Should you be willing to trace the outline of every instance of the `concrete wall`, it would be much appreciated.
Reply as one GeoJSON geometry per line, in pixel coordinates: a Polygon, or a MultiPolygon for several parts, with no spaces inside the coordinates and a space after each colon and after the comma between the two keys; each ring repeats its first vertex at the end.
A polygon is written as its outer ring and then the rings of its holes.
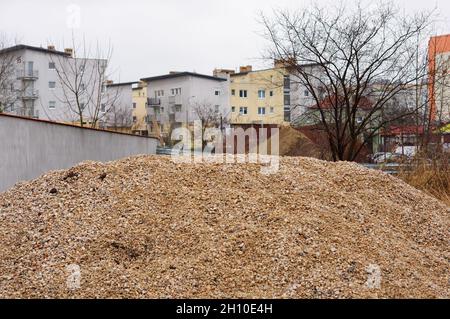
{"type": "Polygon", "coordinates": [[[21,118],[0,114],[0,134],[2,142],[0,148],[0,192],[8,189],[18,182],[34,179],[47,172],[53,170],[69,168],[83,161],[92,160],[105,162],[139,154],[156,154],[157,139],[116,133],[76,127],[48,122],[21,118]]]}

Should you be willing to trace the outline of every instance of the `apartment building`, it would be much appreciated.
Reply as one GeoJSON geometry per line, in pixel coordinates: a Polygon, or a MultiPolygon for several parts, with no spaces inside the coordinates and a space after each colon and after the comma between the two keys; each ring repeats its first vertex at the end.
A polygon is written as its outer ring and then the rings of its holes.
{"type": "Polygon", "coordinates": [[[282,69],[272,69],[253,71],[251,66],[240,67],[239,73],[231,74],[230,89],[231,121],[232,125],[263,124],[271,124],[280,125],[289,121],[289,111],[285,112],[285,107],[290,106],[289,95],[290,94],[289,87],[288,74],[284,73],[282,69]],[[286,101],[285,98],[285,91],[286,93],[286,101]]]}
{"type": "Polygon", "coordinates": [[[135,134],[146,136],[148,135],[147,118],[147,101],[148,97],[147,92],[147,86],[145,82],[139,82],[137,86],[133,87],[132,92],[132,99],[133,107],[132,118],[133,120],[132,133],[135,134]]]}
{"type": "Polygon", "coordinates": [[[428,90],[430,109],[430,118],[431,122],[446,123],[450,122],[450,75],[448,70],[450,69],[450,35],[443,35],[432,37],[429,42],[428,53],[429,73],[428,90]]]}
{"type": "Polygon", "coordinates": [[[109,80],[106,86],[106,91],[104,95],[104,102],[101,106],[99,120],[99,126],[105,128],[116,131],[131,133],[136,120],[134,117],[133,89],[136,88],[139,82],[132,82],[114,83],[109,80]]]}
{"type": "Polygon", "coordinates": [[[102,82],[104,74],[99,73],[106,69],[107,61],[99,59],[74,58],[73,48],[62,51],[57,51],[53,45],[45,48],[23,45],[17,45],[0,51],[0,57],[8,55],[14,58],[13,72],[11,73],[14,78],[9,89],[10,93],[16,95],[14,99],[4,107],[4,112],[11,113],[22,116],[54,121],[76,123],[81,122],[80,113],[83,114],[83,123],[90,123],[98,112],[99,106],[95,103],[102,100],[101,96],[105,90],[102,82]]]}
{"type": "Polygon", "coordinates": [[[167,137],[174,128],[185,126],[191,126],[195,120],[200,120],[198,109],[209,109],[214,111],[218,116],[223,118],[223,122],[226,123],[230,113],[229,100],[229,80],[223,77],[213,76],[189,72],[171,72],[168,74],[140,79],[147,84],[147,92],[148,96],[147,109],[147,120],[150,134],[160,134],[167,137]]]}
{"type": "Polygon", "coordinates": [[[231,74],[230,87],[231,123],[237,126],[260,125],[278,126],[283,125],[287,125],[297,120],[314,101],[306,88],[299,84],[298,78],[292,70],[279,61],[275,61],[273,68],[261,70],[253,70],[252,65],[240,67],[239,73],[231,74]]]}

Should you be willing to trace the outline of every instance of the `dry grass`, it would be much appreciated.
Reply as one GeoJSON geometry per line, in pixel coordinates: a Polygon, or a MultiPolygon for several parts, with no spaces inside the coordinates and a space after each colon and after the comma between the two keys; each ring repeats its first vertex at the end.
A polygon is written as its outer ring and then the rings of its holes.
{"type": "Polygon", "coordinates": [[[400,172],[399,177],[412,186],[417,188],[437,198],[450,206],[450,174],[449,155],[445,156],[441,156],[434,159],[432,161],[420,159],[415,161],[407,170],[400,172]]]}

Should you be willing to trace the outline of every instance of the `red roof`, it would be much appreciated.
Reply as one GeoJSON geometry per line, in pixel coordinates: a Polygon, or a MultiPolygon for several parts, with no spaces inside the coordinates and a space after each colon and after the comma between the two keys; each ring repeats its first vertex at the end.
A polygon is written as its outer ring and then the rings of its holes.
{"type": "Polygon", "coordinates": [[[422,126],[408,125],[410,126],[393,126],[383,132],[382,135],[389,136],[410,135],[418,134],[421,135],[424,133],[424,127],[422,126]]]}

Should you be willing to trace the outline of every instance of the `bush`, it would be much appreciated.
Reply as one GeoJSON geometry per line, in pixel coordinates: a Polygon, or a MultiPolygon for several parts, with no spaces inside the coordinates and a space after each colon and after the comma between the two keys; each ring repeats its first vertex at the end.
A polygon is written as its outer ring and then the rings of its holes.
{"type": "Polygon", "coordinates": [[[450,206],[450,168],[449,161],[450,159],[448,154],[440,154],[430,159],[424,156],[419,156],[404,169],[399,173],[399,177],[409,184],[437,198],[450,206]]]}

